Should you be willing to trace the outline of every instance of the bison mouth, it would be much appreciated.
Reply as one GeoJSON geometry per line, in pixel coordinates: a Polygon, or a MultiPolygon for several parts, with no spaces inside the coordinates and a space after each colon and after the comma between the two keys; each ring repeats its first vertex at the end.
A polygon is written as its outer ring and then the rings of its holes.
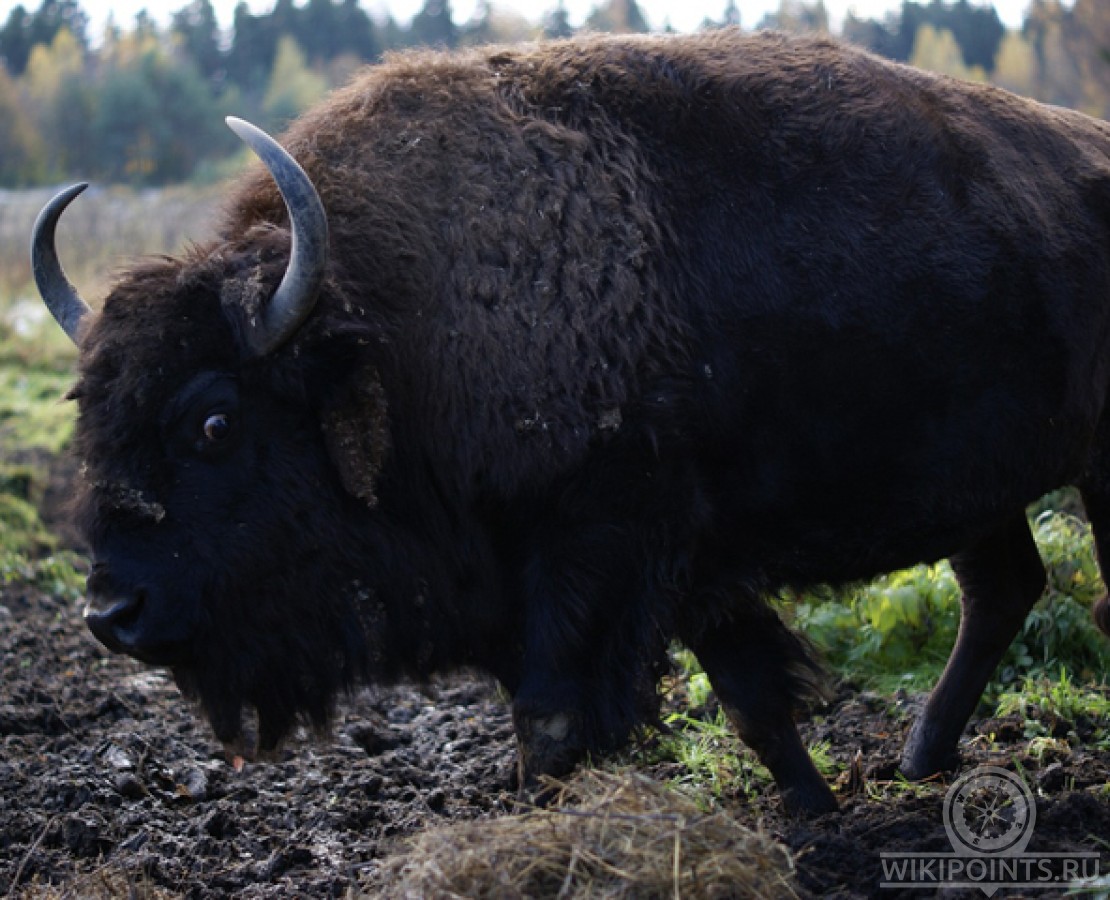
{"type": "MultiPolygon", "coordinates": [[[[151,665],[169,668],[182,695],[198,704],[230,755],[252,758],[271,754],[300,721],[322,731],[330,720],[335,694],[351,683],[346,662],[326,653],[323,665],[315,661],[314,643],[282,639],[280,629],[266,629],[267,640],[220,642],[213,627],[191,631],[184,616],[174,619],[170,628],[158,616],[159,605],[149,601],[146,590],[137,589],[126,592],[89,592],[83,618],[91,632],[109,650],[130,656],[151,665]]],[[[107,579],[102,571],[89,579],[91,589],[107,579]]]]}
{"type": "Polygon", "coordinates": [[[273,667],[268,677],[246,678],[230,668],[193,664],[172,666],[171,670],[176,684],[183,696],[199,706],[229,759],[237,757],[251,760],[273,758],[284,740],[299,724],[307,725],[319,734],[326,731],[333,713],[335,697],[343,687],[342,683],[324,681],[319,676],[295,677],[291,667],[273,667]]]}

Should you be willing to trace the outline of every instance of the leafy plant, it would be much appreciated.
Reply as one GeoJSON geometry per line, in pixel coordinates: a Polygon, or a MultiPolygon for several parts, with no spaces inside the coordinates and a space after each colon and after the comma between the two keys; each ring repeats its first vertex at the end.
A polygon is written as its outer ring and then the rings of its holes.
{"type": "Polygon", "coordinates": [[[0,547],[0,588],[16,581],[32,585],[47,593],[75,601],[83,595],[85,578],[82,573],[83,563],[79,555],[66,551],[60,552],[36,559],[24,554],[0,547]]]}
{"type": "Polygon", "coordinates": [[[1048,581],[1045,593],[1026,619],[1019,634],[1004,658],[996,680],[1005,685],[1030,675],[1054,676],[1063,669],[1084,680],[1098,680],[1110,671],[1110,644],[1091,622],[1090,607],[1107,590],[1099,573],[1092,534],[1087,523],[1068,513],[1045,511],[1033,523],[1035,537],[1046,567],[1048,581]]]}
{"type": "Polygon", "coordinates": [[[828,588],[805,593],[796,599],[793,616],[796,625],[815,643],[833,669],[886,693],[900,687],[923,689],[935,681],[954,641],[959,621],[959,587],[949,566],[945,563],[934,566],[920,566],[880,577],[869,583],[837,591],[828,588]]]}
{"type": "MultiPolygon", "coordinates": [[[[955,641],[960,619],[960,588],[950,567],[943,563],[932,566],[922,565],[841,590],[819,589],[796,596],[791,606],[795,623],[820,649],[834,670],[885,693],[899,687],[925,689],[934,684],[955,641]]],[[[1090,607],[1104,592],[1089,526],[1071,512],[1050,509],[1040,512],[1031,524],[1049,576],[1045,594],[1027,617],[1015,641],[1004,656],[991,691],[1033,675],[1055,677],[1063,669],[1083,679],[1099,679],[1110,669],[1110,644],[1091,622],[1090,607]]],[[[1074,508],[1074,494],[1059,494],[1059,499],[1074,508]]]]}
{"type": "Polygon", "coordinates": [[[702,669],[695,656],[691,651],[675,646],[671,651],[671,657],[677,677],[672,687],[681,690],[684,695],[683,703],[689,709],[697,709],[705,706],[710,699],[712,691],[708,677],[702,669]]]}

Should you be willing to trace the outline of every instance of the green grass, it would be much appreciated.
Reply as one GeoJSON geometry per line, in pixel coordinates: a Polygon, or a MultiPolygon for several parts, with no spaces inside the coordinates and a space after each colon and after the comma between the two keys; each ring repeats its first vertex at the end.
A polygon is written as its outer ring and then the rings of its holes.
{"type": "Polygon", "coordinates": [[[705,718],[683,712],[674,713],[663,719],[669,731],[658,739],[647,759],[648,763],[676,763],[682,770],[672,778],[673,783],[717,799],[726,796],[753,796],[773,781],[770,773],[747,748],[740,743],[723,712],[719,711],[712,716],[705,718]]]}
{"type": "Polygon", "coordinates": [[[45,529],[34,506],[17,496],[9,494],[0,494],[0,550],[12,553],[29,554],[54,547],[54,539],[45,529]]]}
{"type": "MultiPolygon", "coordinates": [[[[668,706],[678,708],[664,716],[665,732],[657,737],[642,761],[648,764],[676,764],[681,770],[671,778],[673,783],[717,799],[727,796],[753,797],[772,784],[772,776],[752,752],[739,741],[725,714],[714,701],[708,679],[692,653],[676,646],[671,653],[675,674],[666,682],[672,697],[668,706]]],[[[832,758],[828,742],[818,742],[808,748],[819,770],[829,778],[838,773],[840,765],[832,758]]]]}
{"type": "Polygon", "coordinates": [[[1044,677],[1026,677],[1016,689],[1002,692],[995,705],[995,715],[1002,717],[1016,715],[1023,720],[1025,737],[1029,742],[1028,754],[1037,757],[1063,739],[1072,745],[1082,744],[1110,750],[1110,689],[1075,682],[1066,670],[1061,670],[1055,680],[1044,677]]]}
{"type": "Polygon", "coordinates": [[[38,512],[48,481],[47,461],[64,451],[73,433],[74,406],[63,399],[73,379],[74,348],[52,321],[14,327],[0,312],[0,588],[17,581],[30,584],[55,595],[77,598],[83,589],[82,561],[77,555],[59,550],[57,541],[42,521],[38,512]]]}
{"type": "Polygon", "coordinates": [[[31,369],[20,369],[0,362],[0,451],[7,460],[18,456],[17,451],[40,450],[57,454],[67,445],[72,435],[74,416],[73,406],[63,399],[73,380],[71,374],[31,369]]]}
{"type": "MultiPolygon", "coordinates": [[[[41,306],[30,312],[21,307],[11,308],[0,305],[0,461],[11,461],[33,450],[56,454],[66,446],[72,433],[74,409],[64,398],[72,383],[77,350],[41,306]]],[[[0,485],[3,485],[3,470],[0,462],[0,485]]]]}
{"type": "Polygon", "coordinates": [[[1046,678],[1026,678],[1017,690],[1001,693],[996,705],[996,714],[1002,716],[1018,713],[1027,718],[1034,716],[1040,719],[1047,717],[1074,720],[1080,717],[1102,720],[1106,728],[1110,728],[1110,690],[1089,688],[1075,683],[1066,671],[1061,671],[1057,680],[1050,680],[1046,678]]]}
{"type": "Polygon", "coordinates": [[[5,464],[0,466],[0,596],[3,586],[17,581],[33,585],[51,594],[75,599],[82,595],[84,562],[77,554],[59,550],[57,541],[43,523],[31,498],[39,486],[36,472],[29,466],[21,470],[5,464]]]}

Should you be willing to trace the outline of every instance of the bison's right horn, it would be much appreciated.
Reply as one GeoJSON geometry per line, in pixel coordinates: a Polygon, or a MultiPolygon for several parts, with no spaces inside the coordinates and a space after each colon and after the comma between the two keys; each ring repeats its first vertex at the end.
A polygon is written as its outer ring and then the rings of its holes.
{"type": "Polygon", "coordinates": [[[60,192],[44,206],[34,223],[31,242],[31,261],[33,276],[40,293],[49,310],[73,342],[77,344],[81,323],[91,311],[66,276],[59,261],[55,246],[55,232],[57,223],[62,213],[72,200],[87,188],[87,183],[78,183],[60,192]]]}
{"type": "Polygon", "coordinates": [[[258,355],[267,355],[287,341],[312,311],[325,272],[328,248],[328,225],[322,201],[307,175],[294,158],[270,136],[252,124],[234,117],[227,117],[226,123],[259,157],[270,172],[287,206],[291,224],[292,242],[289,265],[274,296],[261,315],[251,334],[251,349],[258,355]]]}

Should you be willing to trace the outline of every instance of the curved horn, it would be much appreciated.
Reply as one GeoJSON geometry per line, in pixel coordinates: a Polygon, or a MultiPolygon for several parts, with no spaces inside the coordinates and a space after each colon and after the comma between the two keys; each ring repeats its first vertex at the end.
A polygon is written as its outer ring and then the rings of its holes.
{"type": "Polygon", "coordinates": [[[91,311],[66,276],[59,261],[55,246],[55,231],[58,220],[71,201],[88,187],[87,183],[78,183],[60,192],[49,201],[40,212],[33,226],[31,242],[31,262],[33,275],[39,291],[47,307],[70,339],[77,344],[81,323],[91,311]]]}
{"type": "Polygon", "coordinates": [[[291,222],[292,244],[289,265],[276,292],[252,330],[250,341],[252,351],[260,356],[270,353],[287,341],[312,311],[325,270],[328,248],[328,225],[322,201],[307,175],[290,154],[265,132],[242,119],[227,116],[226,123],[258,156],[270,172],[285,202],[291,222]]]}

